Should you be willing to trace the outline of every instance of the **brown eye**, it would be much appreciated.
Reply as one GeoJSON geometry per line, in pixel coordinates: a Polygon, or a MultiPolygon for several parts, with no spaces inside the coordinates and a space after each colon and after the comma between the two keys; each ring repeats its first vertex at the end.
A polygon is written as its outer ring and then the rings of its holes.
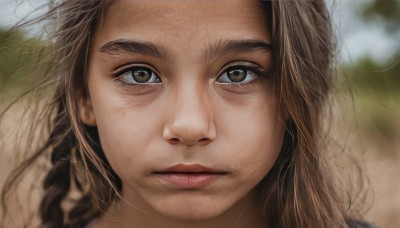
{"type": "Polygon", "coordinates": [[[146,68],[133,68],[135,69],[130,69],[121,74],[121,79],[125,82],[129,84],[143,84],[160,83],[161,81],[159,77],[151,70],[146,68]]]}
{"type": "Polygon", "coordinates": [[[224,73],[219,76],[216,80],[217,82],[225,84],[246,84],[250,83],[256,79],[257,77],[255,73],[252,70],[248,69],[247,70],[245,66],[234,66],[225,70],[224,73]]]}
{"type": "Polygon", "coordinates": [[[246,78],[247,74],[247,70],[243,69],[235,69],[227,72],[227,75],[230,80],[235,83],[241,82],[246,78]]]}
{"type": "Polygon", "coordinates": [[[151,77],[151,71],[147,70],[139,69],[141,70],[135,70],[134,69],[133,74],[132,76],[135,81],[139,83],[147,83],[151,77]]]}

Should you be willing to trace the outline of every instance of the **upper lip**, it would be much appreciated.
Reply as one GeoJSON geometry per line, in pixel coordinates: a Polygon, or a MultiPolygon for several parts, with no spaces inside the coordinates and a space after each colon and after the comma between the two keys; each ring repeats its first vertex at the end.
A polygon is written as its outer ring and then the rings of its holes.
{"type": "Polygon", "coordinates": [[[210,168],[199,164],[178,164],[167,168],[160,171],[154,172],[157,173],[202,173],[206,173],[225,174],[229,172],[223,170],[210,168]]]}

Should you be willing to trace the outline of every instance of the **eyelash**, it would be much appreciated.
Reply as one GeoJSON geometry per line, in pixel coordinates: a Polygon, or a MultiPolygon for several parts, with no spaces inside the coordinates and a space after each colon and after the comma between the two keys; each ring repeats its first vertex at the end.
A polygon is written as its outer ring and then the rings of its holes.
{"type": "MultiPolygon", "coordinates": [[[[120,70],[112,74],[116,79],[116,80],[124,85],[132,86],[139,85],[150,85],[162,83],[161,79],[152,67],[140,65],[134,65],[136,66],[131,66],[120,70]],[[142,70],[151,72],[151,76],[154,74],[158,79],[159,82],[155,83],[130,83],[126,81],[127,80],[122,78],[124,74],[135,71],[136,70],[142,70]]],[[[223,69],[221,73],[219,73],[216,79],[217,82],[223,75],[231,71],[236,70],[243,70],[247,72],[246,78],[249,73],[254,74],[256,78],[260,76],[263,77],[267,77],[270,75],[270,71],[265,70],[256,64],[252,63],[244,62],[233,62],[223,69]]],[[[235,87],[239,87],[251,84],[255,79],[245,83],[241,82],[230,82],[226,83],[222,82],[218,82],[221,84],[230,86],[235,87]]]]}
{"type": "MultiPolygon", "coordinates": [[[[231,63],[226,67],[224,69],[221,73],[218,74],[217,81],[222,76],[227,73],[234,70],[243,70],[247,72],[247,74],[253,74],[257,77],[262,77],[266,78],[270,75],[270,71],[265,70],[256,64],[255,63],[243,62],[234,62],[232,63],[231,63]]],[[[222,84],[227,85],[233,87],[239,87],[244,86],[251,85],[253,81],[257,79],[257,78],[254,79],[249,81],[245,83],[241,82],[233,82],[227,83],[219,82],[222,84]]],[[[242,80],[245,81],[245,80],[246,79],[242,80]]]]}
{"type": "MultiPolygon", "coordinates": [[[[123,85],[133,86],[138,85],[147,85],[158,84],[162,82],[160,77],[158,75],[155,70],[151,69],[153,68],[146,65],[133,65],[135,66],[130,66],[122,69],[114,73],[112,73],[113,77],[116,78],[116,81],[122,83],[123,83],[123,85]],[[127,82],[127,80],[123,78],[124,75],[130,72],[132,72],[132,74],[134,71],[138,70],[150,72],[150,79],[153,78],[153,74],[156,78],[157,77],[158,82],[154,83],[138,83],[140,82],[135,83],[131,83],[127,82]]],[[[133,78],[133,74],[132,76],[132,79],[136,81],[137,80],[133,78]]]]}

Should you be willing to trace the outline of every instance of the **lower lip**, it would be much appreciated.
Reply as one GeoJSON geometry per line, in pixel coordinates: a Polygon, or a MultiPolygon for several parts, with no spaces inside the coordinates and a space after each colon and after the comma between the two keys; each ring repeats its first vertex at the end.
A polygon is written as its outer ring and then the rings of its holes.
{"type": "Polygon", "coordinates": [[[212,183],[215,182],[226,174],[212,173],[157,173],[156,176],[165,182],[171,185],[181,188],[198,188],[203,187],[212,183]]]}

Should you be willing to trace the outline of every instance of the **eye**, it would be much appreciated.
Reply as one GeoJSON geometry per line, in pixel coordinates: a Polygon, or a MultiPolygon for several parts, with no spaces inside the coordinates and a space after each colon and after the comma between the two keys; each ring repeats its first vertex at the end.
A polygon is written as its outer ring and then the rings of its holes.
{"type": "Polygon", "coordinates": [[[244,84],[249,83],[257,78],[254,72],[248,69],[244,66],[233,66],[224,71],[224,73],[217,78],[217,81],[221,83],[234,84],[244,84]]]}
{"type": "Polygon", "coordinates": [[[151,69],[143,67],[134,67],[136,68],[131,68],[127,70],[125,70],[121,73],[119,75],[121,76],[119,76],[121,80],[128,84],[146,84],[161,83],[161,80],[151,69]]]}

